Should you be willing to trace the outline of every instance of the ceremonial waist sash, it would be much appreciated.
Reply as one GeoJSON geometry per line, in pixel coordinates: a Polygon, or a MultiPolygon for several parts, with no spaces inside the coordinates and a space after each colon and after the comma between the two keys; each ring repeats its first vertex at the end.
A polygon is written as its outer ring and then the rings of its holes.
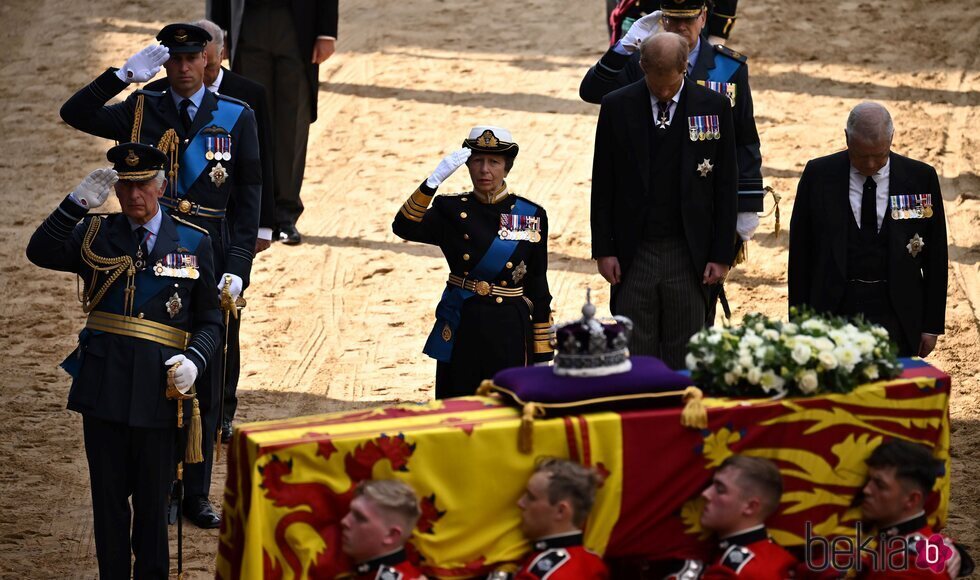
{"type": "Polygon", "coordinates": [[[517,297],[523,296],[523,288],[506,288],[494,285],[484,281],[474,280],[469,278],[451,274],[448,279],[447,283],[482,296],[517,297]]]}
{"type": "Polygon", "coordinates": [[[226,211],[202,206],[185,199],[175,200],[163,196],[160,200],[161,205],[169,209],[177,211],[184,214],[206,218],[217,219],[224,219],[226,211]]]}
{"type": "MultiPolygon", "coordinates": [[[[507,240],[496,237],[493,241],[487,251],[470,273],[474,280],[462,279],[463,285],[452,284],[452,276],[436,309],[436,321],[423,349],[424,353],[441,362],[450,362],[457,329],[460,323],[463,303],[477,293],[477,283],[480,290],[486,290],[489,296],[490,285],[479,280],[493,279],[502,269],[517,248],[518,240],[507,240]]],[[[533,216],[536,210],[533,205],[525,200],[518,198],[511,213],[518,215],[533,216]]],[[[495,288],[499,295],[505,296],[499,293],[504,288],[495,288]]],[[[512,288],[510,292],[518,291],[512,288]]]]}
{"type": "Polygon", "coordinates": [[[185,350],[190,341],[191,333],[160,323],[138,318],[114,314],[101,311],[90,312],[86,325],[86,329],[146,340],[181,350],[185,350]]]}

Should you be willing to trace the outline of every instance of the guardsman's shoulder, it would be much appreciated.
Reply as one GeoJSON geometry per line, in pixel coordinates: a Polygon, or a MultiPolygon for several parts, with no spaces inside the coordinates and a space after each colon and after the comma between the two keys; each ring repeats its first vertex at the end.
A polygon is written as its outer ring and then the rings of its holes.
{"type": "Polygon", "coordinates": [[[536,555],[529,564],[527,571],[533,576],[539,578],[543,578],[559,569],[571,560],[571,556],[568,550],[563,548],[553,548],[544,551],[536,555]]]}
{"type": "Polygon", "coordinates": [[[751,561],[755,558],[755,553],[747,547],[738,545],[732,545],[726,550],[721,559],[721,565],[731,570],[737,574],[751,561]]]}
{"type": "Polygon", "coordinates": [[[179,217],[171,215],[171,218],[175,223],[179,230],[180,227],[189,228],[205,235],[205,236],[209,235],[208,231],[204,228],[195,224],[186,221],[179,217]]]}
{"type": "Polygon", "coordinates": [[[714,45],[715,50],[719,54],[736,60],[741,63],[745,63],[747,60],[747,56],[728,47],[723,45],[714,45]]]}
{"type": "Polygon", "coordinates": [[[235,104],[247,109],[251,109],[251,107],[245,102],[241,100],[224,94],[218,93],[213,93],[215,97],[221,100],[235,104]]]}

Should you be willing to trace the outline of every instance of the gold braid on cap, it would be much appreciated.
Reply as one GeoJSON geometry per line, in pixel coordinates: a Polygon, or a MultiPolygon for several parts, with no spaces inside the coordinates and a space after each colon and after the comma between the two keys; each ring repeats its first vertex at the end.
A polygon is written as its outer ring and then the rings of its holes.
{"type": "Polygon", "coordinates": [[[171,192],[170,199],[176,199],[176,185],[179,168],[179,138],[174,129],[170,128],[165,131],[158,142],[157,149],[170,156],[170,169],[167,176],[171,192]]]}
{"type": "Polygon", "coordinates": [[[97,306],[113,283],[126,271],[127,276],[126,285],[124,291],[124,315],[132,315],[135,287],[134,281],[135,271],[132,258],[127,255],[109,258],[97,255],[91,248],[91,244],[97,235],[102,223],[102,217],[94,217],[90,222],[82,241],[81,250],[83,262],[93,270],[91,281],[85,285],[85,292],[79,292],[78,300],[82,303],[84,313],[89,313],[97,306]],[[107,277],[104,283],[96,290],[99,272],[105,272],[107,277]]]}

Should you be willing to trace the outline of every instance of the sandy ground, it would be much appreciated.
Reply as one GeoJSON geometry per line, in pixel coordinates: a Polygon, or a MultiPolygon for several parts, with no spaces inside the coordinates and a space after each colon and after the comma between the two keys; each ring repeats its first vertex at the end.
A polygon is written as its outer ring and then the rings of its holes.
{"type": "MultiPolygon", "coordinates": [[[[522,148],[508,183],[548,209],[552,227],[550,280],[558,319],[574,318],[589,286],[601,306],[609,294],[589,259],[588,199],[596,108],[577,99],[578,82],[606,45],[601,2],[582,0],[561,5],[543,0],[478,2],[343,0],[339,51],[321,70],[319,121],[312,127],[304,199],[308,208],[299,224],[307,242],[300,247],[275,246],[256,260],[242,340],[245,347],[239,420],[259,420],[322,412],[369,402],[429,398],[435,365],[420,352],[446,272],[437,250],[397,240],[389,224],[403,201],[446,153],[458,147],[470,125],[485,123],[509,126],[522,148]]],[[[747,264],[733,272],[728,292],[738,317],[752,309],[781,316],[786,303],[786,233],[796,184],[806,160],[842,148],[845,113],[859,100],[871,97],[888,105],[898,127],[894,150],[932,163],[940,173],[950,228],[950,276],[947,333],[930,361],[953,375],[953,486],[950,531],[980,551],[980,414],[980,244],[980,62],[980,14],[971,0],[928,3],[917,0],[838,2],[745,1],[731,46],[748,54],[767,181],[782,194],[783,234],[774,237],[772,217],[764,221],[747,264]]],[[[87,172],[103,164],[106,141],[71,130],[57,117],[61,102],[108,66],[120,66],[130,54],[149,43],[163,23],[203,17],[203,2],[7,0],[0,5],[0,117],[0,195],[8,215],[0,227],[0,339],[6,347],[0,374],[0,577],[95,577],[97,573],[80,418],[64,409],[69,380],[56,366],[71,349],[83,320],[71,277],[28,265],[23,252],[31,232],[87,172]]],[[[217,533],[192,529],[187,534],[186,568],[194,578],[213,574],[217,533]]],[[[218,465],[211,497],[220,502],[225,468],[218,465]]],[[[445,192],[469,187],[463,171],[442,187],[445,192]]]]}

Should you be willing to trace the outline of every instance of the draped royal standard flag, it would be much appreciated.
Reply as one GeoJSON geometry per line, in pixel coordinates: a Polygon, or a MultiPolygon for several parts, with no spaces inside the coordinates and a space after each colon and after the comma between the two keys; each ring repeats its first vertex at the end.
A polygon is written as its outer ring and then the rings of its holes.
{"type": "Polygon", "coordinates": [[[606,476],[586,529],[586,545],[609,558],[656,560],[707,556],[713,545],[699,525],[700,494],[721,462],[735,452],[767,458],[779,465],[786,487],[780,510],[770,521],[770,532],[783,546],[802,546],[807,521],[816,535],[849,535],[859,514],[850,504],[866,478],[865,457],[886,438],[900,437],[930,445],[947,466],[926,509],[933,527],[943,527],[949,498],[949,376],[919,361],[904,360],[905,370],[898,380],[863,385],[851,393],[780,401],[705,399],[710,424],[702,431],[680,426],[680,408],[591,413],[535,420],[532,454],[518,452],[519,411],[491,398],[471,397],[243,425],[235,434],[230,451],[217,568],[219,578],[335,578],[352,567],[339,549],[340,524],[359,480],[394,477],[411,485],[421,499],[423,513],[408,551],[430,578],[473,578],[518,561],[529,547],[519,531],[520,513],[516,505],[538,456],[566,457],[594,467],[606,476]]]}

